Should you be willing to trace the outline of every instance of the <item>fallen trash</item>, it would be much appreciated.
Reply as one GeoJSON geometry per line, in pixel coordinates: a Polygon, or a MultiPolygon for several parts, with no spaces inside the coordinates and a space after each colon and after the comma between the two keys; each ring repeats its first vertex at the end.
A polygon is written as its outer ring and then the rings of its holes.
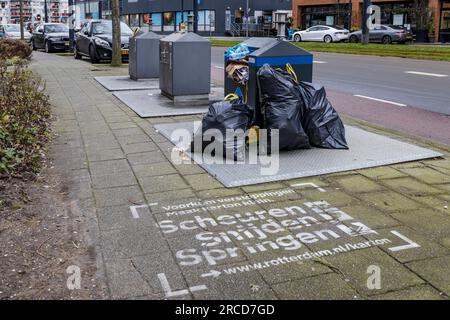
{"type": "MultiPolygon", "coordinates": [[[[219,141],[223,146],[222,153],[223,157],[239,161],[245,160],[246,138],[246,132],[250,127],[253,116],[253,111],[245,104],[241,98],[236,95],[231,94],[223,101],[215,103],[210,106],[208,111],[202,120],[202,126],[194,135],[191,145],[192,152],[203,152],[213,142],[219,141]]],[[[212,156],[218,156],[215,152],[212,156]]]]}
{"type": "MultiPolygon", "coordinates": [[[[297,87],[297,84],[290,73],[281,69],[275,69],[266,63],[260,69],[257,74],[258,83],[262,105],[262,112],[264,120],[262,127],[268,130],[268,134],[272,139],[273,135],[272,129],[278,129],[279,137],[279,150],[292,150],[306,148],[310,148],[309,140],[302,126],[301,122],[303,115],[302,113],[304,109],[303,100],[297,87]]],[[[270,144],[271,138],[267,143],[270,153],[270,144]]]]}

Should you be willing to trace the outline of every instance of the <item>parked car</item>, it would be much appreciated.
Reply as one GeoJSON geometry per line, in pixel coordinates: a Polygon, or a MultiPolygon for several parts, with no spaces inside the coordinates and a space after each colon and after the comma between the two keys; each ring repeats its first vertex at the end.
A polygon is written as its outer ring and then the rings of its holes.
{"type": "MultiPolygon", "coordinates": [[[[384,44],[390,44],[394,42],[400,43],[404,43],[413,40],[413,35],[410,31],[405,28],[400,26],[388,25],[379,25],[369,31],[369,42],[380,42],[384,44]]],[[[356,31],[349,34],[349,42],[353,43],[357,43],[361,41],[362,31],[356,31]]]]}
{"type": "MultiPolygon", "coordinates": [[[[83,56],[88,56],[93,64],[101,60],[111,60],[112,56],[112,22],[109,20],[92,20],[84,23],[80,31],[76,33],[75,39],[74,54],[75,59],[79,59],[83,56]]],[[[120,22],[121,34],[121,42],[122,58],[128,58],[129,50],[129,37],[133,35],[133,31],[124,23],[120,22]]]]}
{"type": "Polygon", "coordinates": [[[347,29],[342,28],[338,26],[333,26],[317,25],[304,30],[295,32],[293,35],[293,40],[297,42],[304,41],[318,41],[328,43],[335,42],[339,42],[348,40],[348,36],[349,32],[347,29]]]}
{"type": "Polygon", "coordinates": [[[69,29],[67,25],[60,23],[41,23],[35,27],[31,41],[33,50],[41,49],[45,49],[45,52],[49,53],[55,50],[59,50],[64,51],[69,49],[69,29]]]}
{"type": "MultiPolygon", "coordinates": [[[[20,24],[4,24],[6,25],[1,25],[0,27],[4,34],[5,39],[6,38],[17,39],[21,39],[20,24]]],[[[31,34],[27,31],[25,25],[24,27],[24,37],[25,41],[29,42],[31,38],[31,34]]],[[[2,33],[1,30],[0,33],[2,33]]]]}

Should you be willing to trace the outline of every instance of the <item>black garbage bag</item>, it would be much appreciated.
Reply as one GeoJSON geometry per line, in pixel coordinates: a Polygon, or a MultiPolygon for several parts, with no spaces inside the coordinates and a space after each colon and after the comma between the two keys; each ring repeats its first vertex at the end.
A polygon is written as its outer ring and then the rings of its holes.
{"type": "Polygon", "coordinates": [[[345,128],[338,114],[329,101],[326,96],[326,92],[324,88],[317,90],[309,84],[301,81],[298,86],[299,92],[303,100],[304,110],[302,118],[302,125],[309,139],[311,145],[316,147],[332,149],[348,149],[348,145],[345,136],[345,128]]]}
{"type": "MultiPolygon", "coordinates": [[[[214,142],[222,144],[223,147],[222,152],[223,157],[240,161],[245,159],[246,137],[246,131],[250,128],[253,117],[253,111],[240,99],[217,102],[211,105],[208,111],[202,120],[202,125],[194,135],[191,145],[192,152],[203,152],[207,146],[214,142]]],[[[217,155],[214,152],[213,156],[217,155]]]]}
{"type": "MultiPolygon", "coordinates": [[[[266,64],[258,70],[257,76],[260,96],[262,103],[262,111],[264,118],[264,123],[263,127],[268,130],[268,135],[272,137],[271,129],[279,129],[279,150],[290,150],[306,148],[310,148],[309,139],[302,127],[301,121],[303,116],[304,107],[302,98],[295,82],[289,73],[281,69],[275,69],[266,64]]],[[[270,143],[271,139],[268,140],[268,148],[270,152],[270,143]]]]}

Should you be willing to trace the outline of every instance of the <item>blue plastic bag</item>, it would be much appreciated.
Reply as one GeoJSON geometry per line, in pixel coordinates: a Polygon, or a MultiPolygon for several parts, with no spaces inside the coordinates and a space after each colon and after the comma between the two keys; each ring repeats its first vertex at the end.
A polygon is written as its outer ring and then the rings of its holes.
{"type": "Polygon", "coordinates": [[[225,57],[229,60],[240,60],[245,58],[250,55],[250,51],[247,45],[243,44],[239,44],[234,47],[228,49],[225,53],[225,57]]]}

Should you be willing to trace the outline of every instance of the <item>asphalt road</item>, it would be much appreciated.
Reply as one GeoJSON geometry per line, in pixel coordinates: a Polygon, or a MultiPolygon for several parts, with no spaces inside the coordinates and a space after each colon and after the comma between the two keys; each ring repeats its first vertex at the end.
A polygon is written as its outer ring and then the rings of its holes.
{"type": "MultiPolygon", "coordinates": [[[[381,99],[383,103],[398,106],[410,106],[429,111],[450,115],[450,63],[444,62],[385,57],[321,53],[314,53],[314,59],[313,82],[318,85],[322,85],[329,89],[354,95],[358,95],[365,100],[381,99]]],[[[213,68],[219,69],[223,68],[223,48],[212,48],[212,62],[213,68]]]]}

